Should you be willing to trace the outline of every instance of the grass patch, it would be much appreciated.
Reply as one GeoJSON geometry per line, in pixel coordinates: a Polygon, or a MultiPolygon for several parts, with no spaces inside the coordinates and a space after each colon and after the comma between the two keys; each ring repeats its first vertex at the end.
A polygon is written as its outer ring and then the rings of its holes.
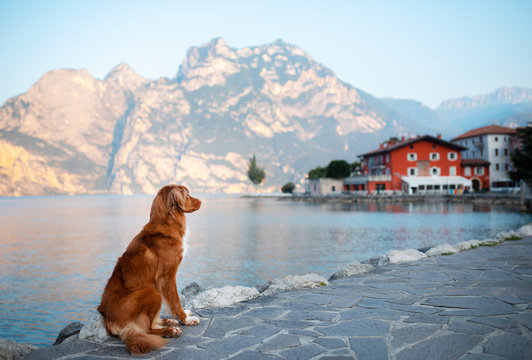
{"type": "Polygon", "coordinates": [[[513,235],[510,237],[505,238],[505,241],[515,241],[522,240],[523,238],[519,236],[515,235],[513,235]]]}
{"type": "Polygon", "coordinates": [[[473,245],[472,244],[471,249],[475,249],[479,247],[479,245],[473,245]]]}
{"type": "Polygon", "coordinates": [[[446,256],[454,255],[456,253],[452,252],[444,252],[446,253],[442,253],[441,255],[446,256]]]}
{"type": "Polygon", "coordinates": [[[490,247],[495,246],[498,244],[496,243],[481,243],[480,246],[486,247],[490,247]]]}
{"type": "Polygon", "coordinates": [[[328,284],[324,282],[320,282],[320,284],[318,284],[322,287],[327,285],[328,284]]]}

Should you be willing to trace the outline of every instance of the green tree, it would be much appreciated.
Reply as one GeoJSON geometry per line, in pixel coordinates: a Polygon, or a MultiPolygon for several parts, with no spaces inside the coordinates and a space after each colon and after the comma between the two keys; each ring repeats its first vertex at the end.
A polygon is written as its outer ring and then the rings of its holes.
{"type": "Polygon", "coordinates": [[[256,156],[254,155],[249,159],[247,175],[250,180],[255,186],[259,185],[264,181],[266,176],[265,171],[264,169],[258,166],[256,160],[256,156]]]}
{"type": "Polygon", "coordinates": [[[327,176],[327,169],[323,167],[319,167],[319,166],[313,169],[308,172],[308,179],[311,180],[316,179],[323,178],[327,176]]]}
{"type": "Polygon", "coordinates": [[[361,162],[360,161],[356,161],[350,164],[351,169],[351,173],[360,174],[360,173],[362,170],[361,162]]]}
{"type": "Polygon", "coordinates": [[[518,128],[516,136],[521,141],[521,146],[515,150],[511,157],[513,165],[513,171],[509,171],[510,178],[515,181],[524,180],[528,185],[532,185],[532,122],[529,122],[527,127],[518,128]]]}
{"type": "Polygon", "coordinates": [[[284,185],[283,185],[281,189],[282,193],[293,193],[293,192],[295,188],[295,184],[291,182],[289,182],[284,185]]]}
{"type": "Polygon", "coordinates": [[[326,173],[326,177],[331,178],[337,179],[344,178],[349,176],[351,172],[351,166],[347,161],[343,160],[332,160],[327,167],[326,173]]]}

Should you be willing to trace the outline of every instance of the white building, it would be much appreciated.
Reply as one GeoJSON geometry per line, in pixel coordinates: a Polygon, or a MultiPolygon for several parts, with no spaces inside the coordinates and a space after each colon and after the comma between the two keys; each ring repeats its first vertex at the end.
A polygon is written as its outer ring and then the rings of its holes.
{"type": "Polygon", "coordinates": [[[483,160],[489,162],[490,191],[505,191],[514,189],[519,186],[509,178],[509,172],[512,168],[511,154],[514,147],[515,129],[494,125],[490,125],[469,131],[451,140],[451,141],[468,149],[461,152],[462,160],[483,160]]]}
{"type": "Polygon", "coordinates": [[[308,188],[307,190],[311,196],[320,196],[333,195],[342,193],[343,189],[343,179],[338,180],[329,178],[322,178],[309,180],[307,184],[308,188]]]}

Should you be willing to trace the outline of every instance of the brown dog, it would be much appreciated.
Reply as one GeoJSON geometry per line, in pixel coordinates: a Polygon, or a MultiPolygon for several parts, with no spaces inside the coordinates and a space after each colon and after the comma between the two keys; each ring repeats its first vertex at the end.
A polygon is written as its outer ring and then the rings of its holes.
{"type": "Polygon", "coordinates": [[[195,325],[199,323],[199,319],[184,311],[181,304],[176,285],[176,273],[183,258],[184,246],[183,239],[186,229],[186,221],[185,214],[198,210],[201,205],[201,201],[190,196],[189,191],[185,186],[169,185],[162,188],[155,197],[151,208],[150,219],[143,229],[131,242],[124,253],[118,260],[113,272],[104,290],[98,310],[103,315],[107,332],[111,335],[117,336],[124,341],[129,352],[133,354],[143,354],[162,346],[168,342],[161,337],[177,337],[181,335],[181,331],[176,320],[170,319],[161,319],[159,315],[163,299],[167,303],[172,315],[185,325],[195,325]]]}

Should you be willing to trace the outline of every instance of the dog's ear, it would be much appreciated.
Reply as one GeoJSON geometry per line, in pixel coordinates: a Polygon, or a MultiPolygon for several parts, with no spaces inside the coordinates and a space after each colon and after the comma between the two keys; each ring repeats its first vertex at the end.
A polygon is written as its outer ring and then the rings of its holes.
{"type": "Polygon", "coordinates": [[[182,210],[185,210],[186,196],[186,188],[185,188],[181,186],[176,186],[171,189],[171,190],[168,195],[167,201],[168,203],[168,209],[173,208],[171,207],[176,207],[182,210]]]}

